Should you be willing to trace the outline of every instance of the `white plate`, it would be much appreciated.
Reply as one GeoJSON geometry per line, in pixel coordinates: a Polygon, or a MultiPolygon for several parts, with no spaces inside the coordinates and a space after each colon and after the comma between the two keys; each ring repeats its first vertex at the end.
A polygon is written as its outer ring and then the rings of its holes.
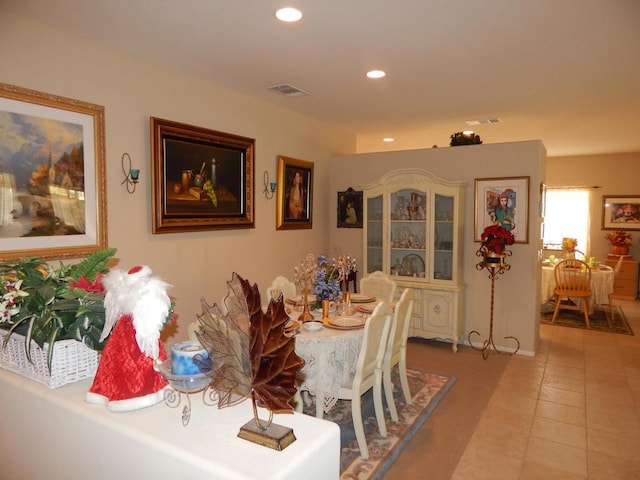
{"type": "MultiPolygon", "coordinates": [[[[286,303],[293,304],[302,304],[303,300],[303,299],[302,295],[296,295],[296,296],[289,298],[285,299],[286,303]]],[[[316,299],[316,295],[307,295],[307,301],[310,305],[311,304],[315,303],[316,299]]]]}
{"type": "Polygon", "coordinates": [[[365,319],[361,317],[335,317],[329,319],[329,323],[334,326],[338,327],[347,328],[357,328],[363,326],[365,322],[365,319]]]}
{"type": "Polygon", "coordinates": [[[303,328],[308,331],[317,331],[322,329],[323,327],[322,322],[318,321],[308,321],[303,323],[303,328]]]}
{"type": "Polygon", "coordinates": [[[377,299],[376,298],[368,295],[352,293],[350,296],[350,299],[352,303],[368,303],[373,302],[377,299]]]}

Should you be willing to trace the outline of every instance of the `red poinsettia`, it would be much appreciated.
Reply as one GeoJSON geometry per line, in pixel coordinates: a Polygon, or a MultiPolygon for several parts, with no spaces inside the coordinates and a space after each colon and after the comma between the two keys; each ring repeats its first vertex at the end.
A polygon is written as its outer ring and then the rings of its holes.
{"type": "Polygon", "coordinates": [[[492,225],[487,227],[486,227],[481,235],[482,245],[487,251],[498,254],[502,254],[506,246],[514,244],[515,238],[511,232],[505,228],[499,225],[492,225]]]}

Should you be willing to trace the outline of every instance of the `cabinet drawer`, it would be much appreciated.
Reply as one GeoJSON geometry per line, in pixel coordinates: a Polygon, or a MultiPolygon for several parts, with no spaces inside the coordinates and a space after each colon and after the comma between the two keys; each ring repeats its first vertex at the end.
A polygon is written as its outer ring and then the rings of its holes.
{"type": "Polygon", "coordinates": [[[618,273],[617,278],[624,279],[635,279],[636,275],[636,266],[635,264],[631,265],[623,264],[623,265],[619,272],[618,273]]]}
{"type": "Polygon", "coordinates": [[[634,295],[635,293],[636,284],[635,279],[616,279],[613,293],[619,295],[634,295]]]}

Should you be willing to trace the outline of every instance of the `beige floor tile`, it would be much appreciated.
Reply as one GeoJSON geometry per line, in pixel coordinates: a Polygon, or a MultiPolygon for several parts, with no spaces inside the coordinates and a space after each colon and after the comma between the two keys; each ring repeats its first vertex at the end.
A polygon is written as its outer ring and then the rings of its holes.
{"type": "MultiPolygon", "coordinates": [[[[522,460],[517,459],[509,456],[493,452],[489,450],[470,447],[465,452],[457,466],[455,471],[451,478],[454,480],[517,480],[520,474],[522,467],[522,460]]],[[[415,478],[421,477],[428,478],[428,472],[423,472],[415,478]]]]}
{"type": "Polygon", "coordinates": [[[535,417],[533,422],[531,432],[531,436],[556,442],[562,444],[583,449],[587,449],[587,432],[586,428],[539,417],[535,417]]]}
{"type": "Polygon", "coordinates": [[[525,462],[534,462],[549,467],[568,472],[572,474],[586,476],[587,474],[587,451],[584,449],[568,446],[547,440],[531,437],[525,458],[525,462]]]}
{"type": "Polygon", "coordinates": [[[587,410],[587,427],[589,430],[593,429],[621,436],[640,438],[640,419],[636,408],[619,408],[617,409],[602,411],[604,410],[590,409],[587,410]]]}
{"type": "Polygon", "coordinates": [[[539,399],[535,415],[539,417],[548,419],[579,426],[586,427],[586,413],[585,409],[564,405],[557,403],[541,400],[539,399]]]}
{"type": "Polygon", "coordinates": [[[588,429],[587,434],[588,448],[589,452],[595,452],[611,456],[620,459],[633,461],[637,461],[640,450],[640,439],[633,437],[626,437],[609,433],[599,430],[594,430],[588,429]]]}
{"type": "Polygon", "coordinates": [[[575,392],[584,393],[585,389],[585,383],[584,379],[576,379],[570,378],[547,374],[545,375],[542,382],[542,386],[546,386],[575,392]]]}
{"type": "Polygon", "coordinates": [[[554,468],[535,462],[526,461],[524,464],[518,480],[542,480],[540,479],[549,480],[587,480],[588,476],[574,474],[554,468]]]}
{"type": "Polygon", "coordinates": [[[590,480],[636,480],[640,478],[640,461],[633,461],[623,460],[596,452],[588,451],[588,471],[590,480]]]}
{"type": "Polygon", "coordinates": [[[497,425],[501,425],[521,434],[529,435],[531,426],[533,419],[533,415],[523,413],[510,410],[502,406],[489,403],[475,430],[482,429],[490,429],[497,425]]]}
{"type": "Polygon", "coordinates": [[[529,431],[522,431],[507,424],[494,424],[490,425],[480,425],[475,431],[470,441],[469,446],[487,456],[500,455],[504,455],[521,460],[524,459],[529,437],[529,431]]]}
{"type": "Polygon", "coordinates": [[[567,378],[575,379],[584,381],[585,377],[585,369],[576,367],[570,367],[554,365],[547,365],[545,371],[546,374],[567,378]]]}
{"type": "Polygon", "coordinates": [[[586,405],[586,398],[584,393],[550,387],[551,386],[542,386],[540,392],[539,399],[542,400],[553,402],[568,406],[580,408],[584,409],[586,405]]]}
{"type": "Polygon", "coordinates": [[[534,415],[537,403],[537,399],[521,395],[510,391],[501,390],[495,392],[490,401],[489,405],[503,408],[511,411],[525,414],[530,416],[534,415]]]}

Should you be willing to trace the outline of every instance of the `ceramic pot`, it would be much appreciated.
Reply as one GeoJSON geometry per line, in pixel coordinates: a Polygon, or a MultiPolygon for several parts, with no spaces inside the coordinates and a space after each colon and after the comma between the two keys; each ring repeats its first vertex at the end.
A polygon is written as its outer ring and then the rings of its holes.
{"type": "Polygon", "coordinates": [[[621,256],[628,255],[629,251],[629,246],[627,245],[620,245],[622,246],[615,245],[611,245],[610,248],[610,254],[613,255],[621,256]]]}

